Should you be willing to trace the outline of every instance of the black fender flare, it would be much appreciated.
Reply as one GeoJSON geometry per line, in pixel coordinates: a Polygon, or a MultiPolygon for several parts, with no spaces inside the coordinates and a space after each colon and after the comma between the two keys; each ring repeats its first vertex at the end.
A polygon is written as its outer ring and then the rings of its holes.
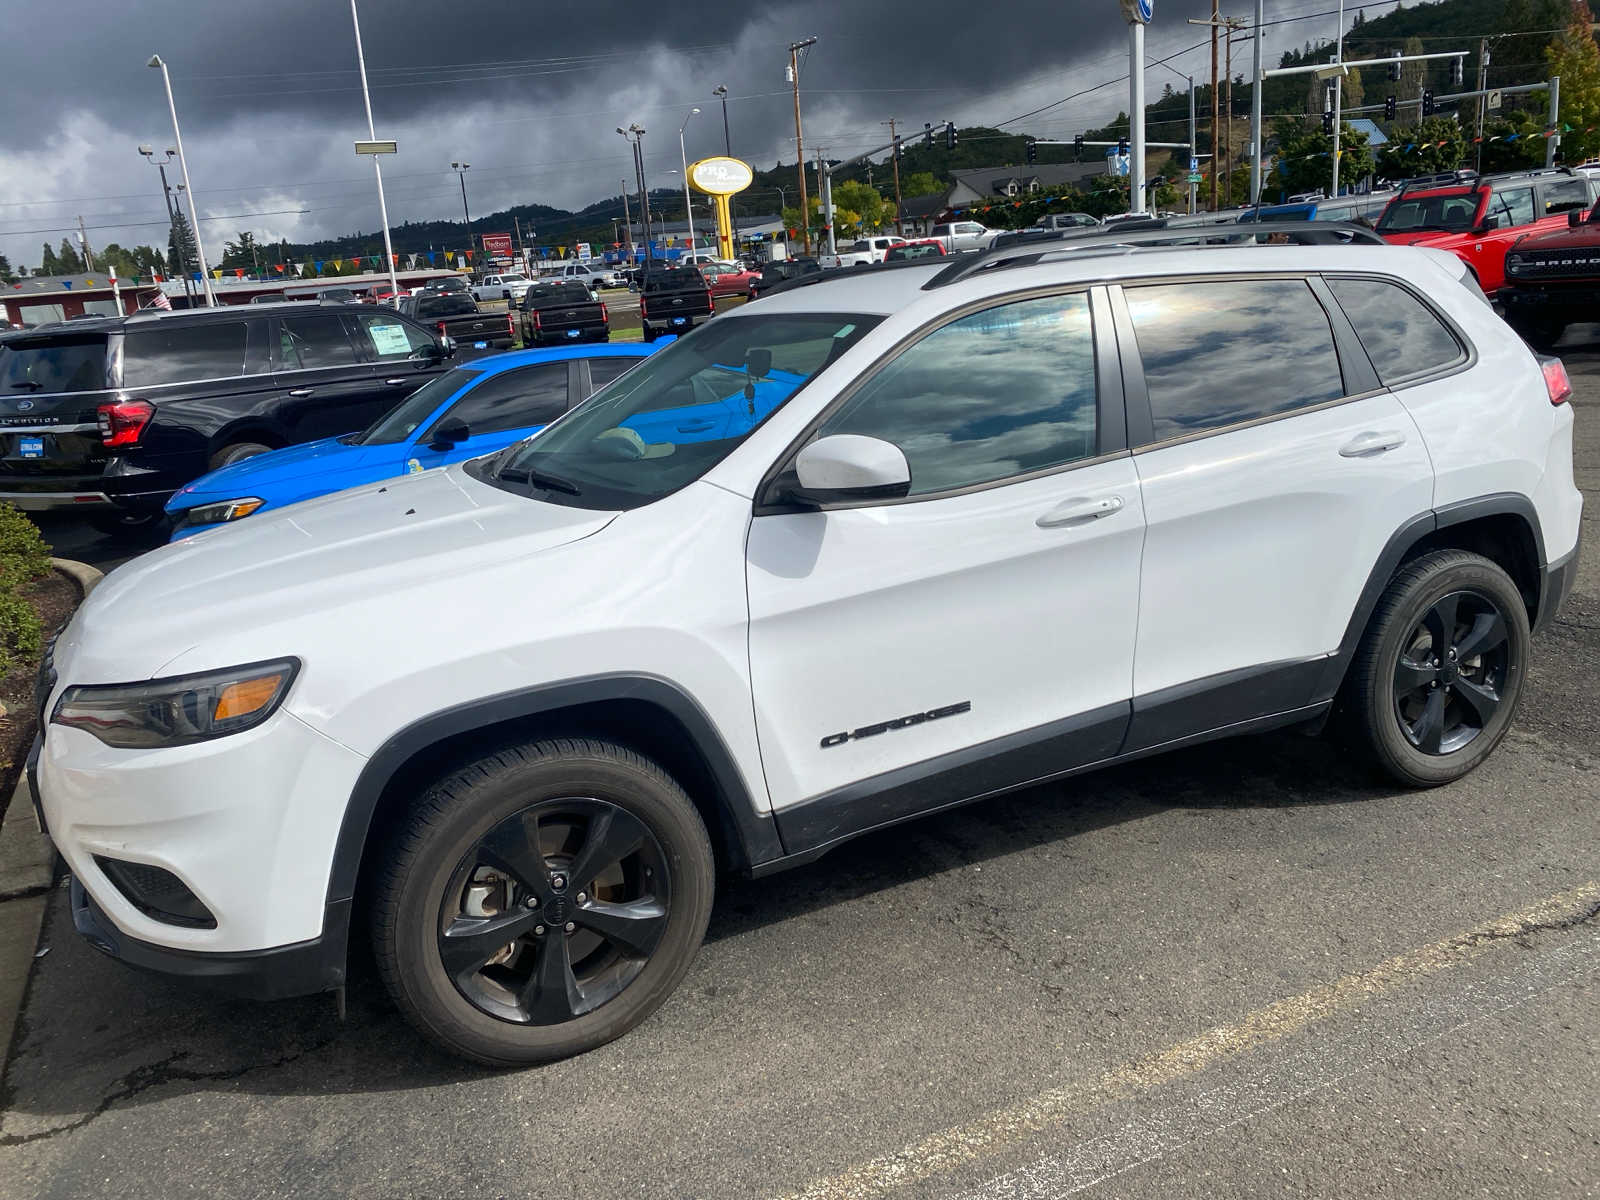
{"type": "Polygon", "coordinates": [[[499,694],[465,703],[421,717],[391,735],[367,761],[347,801],[334,852],[327,893],[329,910],[354,896],[360,867],[378,805],[389,783],[406,763],[450,738],[498,724],[610,701],[641,701],[666,711],[687,730],[715,785],[717,805],[737,867],[745,870],[785,855],[772,814],[757,810],[731,755],[712,720],[696,700],[675,684],[657,676],[617,673],[575,679],[499,694]]]}

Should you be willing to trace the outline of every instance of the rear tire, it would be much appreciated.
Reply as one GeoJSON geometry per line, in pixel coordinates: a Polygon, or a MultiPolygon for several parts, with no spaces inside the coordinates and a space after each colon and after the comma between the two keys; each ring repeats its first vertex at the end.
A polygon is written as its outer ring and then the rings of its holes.
{"type": "Polygon", "coordinates": [[[241,442],[228,445],[216,452],[210,460],[210,469],[215,470],[271,451],[273,447],[261,443],[249,442],[241,442]]]}
{"type": "Polygon", "coordinates": [[[1428,552],[1399,570],[1380,599],[1357,650],[1348,684],[1348,700],[1358,735],[1375,762],[1397,781],[1415,787],[1434,787],[1457,780],[1477,767],[1496,747],[1513,720],[1528,662],[1531,638],[1526,607],[1519,590],[1504,570],[1484,557],[1461,550],[1428,552]]]}
{"type": "Polygon", "coordinates": [[[646,343],[653,343],[657,336],[655,331],[647,325],[642,327],[642,340],[646,343]]]}
{"type": "Polygon", "coordinates": [[[511,746],[489,754],[427,788],[396,828],[376,877],[372,925],[374,950],[385,985],[405,1016],[423,1035],[456,1054],[490,1066],[523,1066],[582,1053],[622,1035],[656,1011],[686,973],[704,935],[712,900],[715,867],[706,830],[688,795],[657,764],[618,744],[590,739],[559,739],[511,746]]]}

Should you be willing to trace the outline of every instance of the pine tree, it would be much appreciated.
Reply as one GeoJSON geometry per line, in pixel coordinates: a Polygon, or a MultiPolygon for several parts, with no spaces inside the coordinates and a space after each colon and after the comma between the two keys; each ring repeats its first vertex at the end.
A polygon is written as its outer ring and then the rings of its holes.
{"type": "Polygon", "coordinates": [[[1591,31],[1592,16],[1586,0],[1572,0],[1569,26],[1551,43],[1546,52],[1551,74],[1560,76],[1560,121],[1572,130],[1562,135],[1561,151],[1566,162],[1575,163],[1583,161],[1600,150],[1600,87],[1600,50],[1591,31]]]}
{"type": "Polygon", "coordinates": [[[59,273],[66,275],[81,273],[85,272],[85,266],[77,251],[73,248],[68,238],[63,237],[56,254],[57,261],[59,268],[59,273]]]}
{"type": "Polygon", "coordinates": [[[171,274],[182,276],[198,269],[198,262],[192,229],[186,214],[180,210],[175,215],[169,235],[168,252],[168,269],[171,274]]]}
{"type": "Polygon", "coordinates": [[[54,251],[49,244],[45,243],[42,247],[41,265],[38,272],[44,276],[55,276],[63,273],[54,251]]]}
{"type": "Polygon", "coordinates": [[[8,258],[4,254],[0,254],[0,282],[8,284],[14,282],[16,278],[8,258]]]}

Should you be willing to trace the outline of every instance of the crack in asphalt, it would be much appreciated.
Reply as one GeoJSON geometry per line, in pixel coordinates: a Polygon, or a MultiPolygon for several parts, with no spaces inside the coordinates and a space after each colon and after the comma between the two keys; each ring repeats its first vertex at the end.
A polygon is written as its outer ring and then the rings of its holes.
{"type": "Polygon", "coordinates": [[[172,1083],[219,1082],[233,1080],[255,1072],[278,1069],[327,1047],[335,1041],[341,1031],[336,1031],[321,1039],[269,1061],[210,1071],[193,1070],[176,1065],[190,1056],[191,1051],[179,1050],[156,1062],[136,1067],[121,1077],[91,1110],[67,1124],[29,1134],[0,1134],[0,1148],[24,1145],[47,1140],[82,1129],[116,1105],[150,1089],[172,1083]]]}

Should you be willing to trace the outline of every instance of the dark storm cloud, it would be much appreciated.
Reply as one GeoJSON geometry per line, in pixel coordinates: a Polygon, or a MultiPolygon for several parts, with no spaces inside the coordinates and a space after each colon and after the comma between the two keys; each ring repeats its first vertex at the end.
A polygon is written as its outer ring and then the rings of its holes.
{"type": "MultiPolygon", "coordinates": [[[[1126,33],[1115,0],[1019,0],[985,9],[966,0],[887,4],[806,2],[770,5],[687,0],[667,6],[504,0],[359,0],[378,133],[400,140],[402,153],[385,165],[394,222],[460,212],[450,159],[468,158],[474,209],[484,212],[522,201],[575,207],[620,190],[630,159],[613,127],[635,120],[646,126],[652,186],[677,183],[677,130],[692,104],[703,108],[684,135],[690,159],[721,150],[721,114],[709,92],[719,83],[729,87],[734,152],[764,167],[793,156],[793,118],[784,75],[789,40],[818,36],[802,72],[807,143],[844,157],[884,140],[878,123],[892,115],[920,130],[922,122],[995,123],[1125,71],[1126,33]]],[[[233,218],[202,225],[209,246],[243,228],[295,240],[377,226],[369,168],[351,154],[351,139],[366,135],[347,0],[0,0],[8,32],[7,111],[0,137],[0,250],[27,263],[79,213],[123,244],[160,237],[161,200],[151,172],[133,151],[139,141],[171,141],[159,74],[144,67],[152,52],[168,61],[202,215],[233,218]]],[[[1020,126],[1031,132],[1063,135],[1126,108],[1126,86],[1117,84],[1020,126]]],[[[1153,57],[1202,40],[1183,18],[1209,11],[1207,0],[1162,0],[1149,38],[1153,57]]],[[[1148,79],[1153,94],[1169,76],[1157,68],[1148,79]]],[[[1201,74],[1201,54],[1182,65],[1201,74]]]]}

